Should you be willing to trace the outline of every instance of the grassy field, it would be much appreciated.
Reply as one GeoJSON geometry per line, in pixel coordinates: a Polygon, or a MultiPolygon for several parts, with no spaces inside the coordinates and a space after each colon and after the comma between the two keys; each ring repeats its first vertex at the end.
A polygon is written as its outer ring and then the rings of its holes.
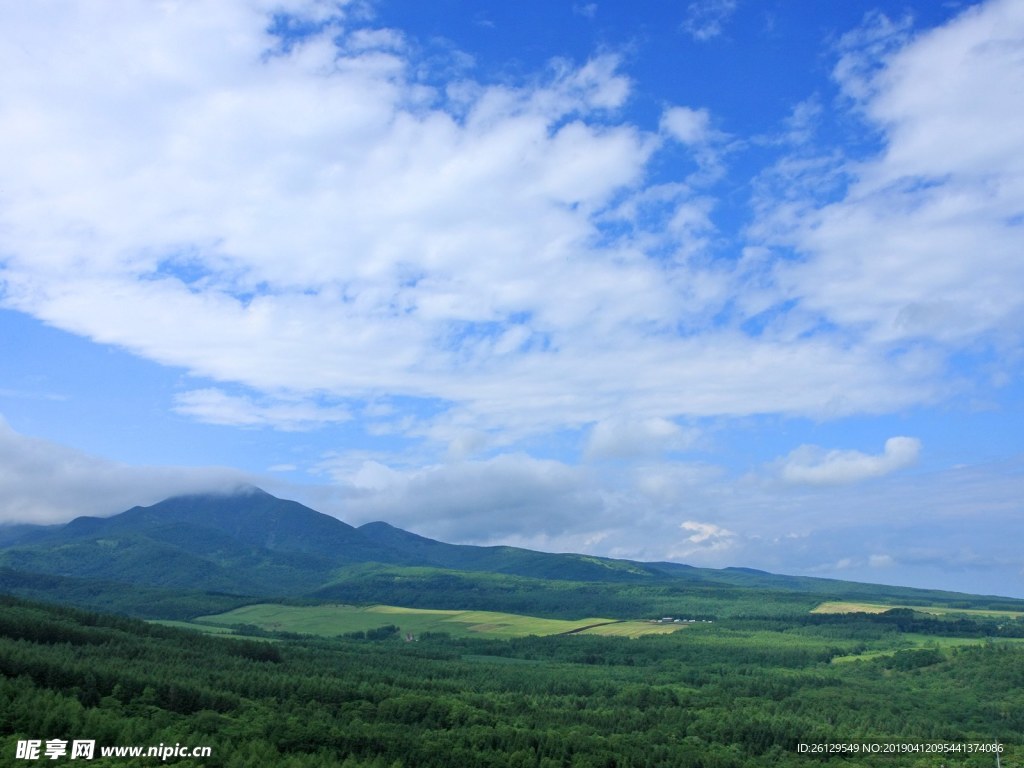
{"type": "Polygon", "coordinates": [[[643,621],[617,621],[605,618],[587,618],[573,621],[541,618],[500,612],[416,609],[382,605],[366,607],[342,605],[292,606],[273,604],[258,604],[244,607],[220,614],[200,617],[190,624],[193,628],[215,631],[245,625],[251,625],[267,630],[326,636],[373,630],[386,625],[397,625],[403,634],[419,635],[425,632],[445,632],[454,636],[485,636],[503,638],[583,633],[627,637],[672,632],[686,625],[656,624],[643,621]]]}
{"type": "Polygon", "coordinates": [[[578,634],[623,637],[631,638],[654,634],[666,634],[674,632],[692,625],[666,624],[655,624],[645,621],[622,621],[589,628],[578,634]]]}
{"type": "MultiPolygon", "coordinates": [[[[876,649],[857,654],[833,657],[830,663],[839,664],[896,655],[899,650],[916,650],[926,648],[937,648],[947,654],[952,648],[976,645],[986,645],[992,641],[982,638],[966,638],[938,637],[931,635],[904,634],[901,638],[901,646],[896,649],[876,649]]],[[[1001,645],[1024,645],[1024,638],[1004,638],[997,641],[1001,645]]]]}
{"type": "Polygon", "coordinates": [[[207,634],[222,635],[231,635],[235,632],[232,628],[219,626],[207,625],[198,625],[192,622],[175,620],[168,620],[161,619],[157,620],[151,620],[150,623],[157,624],[165,626],[195,630],[199,629],[207,634]]]}
{"type": "Polygon", "coordinates": [[[836,601],[822,603],[814,608],[810,613],[880,613],[897,608],[910,609],[916,612],[938,616],[963,616],[1019,618],[1024,617],[1024,612],[996,610],[968,609],[941,607],[901,605],[890,605],[856,602],[842,602],[836,601]]]}

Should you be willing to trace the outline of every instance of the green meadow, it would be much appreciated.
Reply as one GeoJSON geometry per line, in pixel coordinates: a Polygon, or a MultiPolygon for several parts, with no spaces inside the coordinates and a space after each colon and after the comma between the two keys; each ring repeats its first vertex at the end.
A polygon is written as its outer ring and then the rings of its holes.
{"type": "MultiPolygon", "coordinates": [[[[944,657],[949,658],[953,650],[966,647],[991,645],[991,640],[980,638],[966,638],[938,637],[929,635],[904,634],[900,636],[899,646],[894,648],[866,650],[859,653],[835,656],[831,660],[831,664],[840,664],[858,661],[865,661],[893,657],[898,653],[902,651],[924,650],[933,649],[942,653],[944,657]]],[[[1019,646],[1024,645],[1024,638],[1003,638],[998,642],[1004,646],[1019,646]]]]}

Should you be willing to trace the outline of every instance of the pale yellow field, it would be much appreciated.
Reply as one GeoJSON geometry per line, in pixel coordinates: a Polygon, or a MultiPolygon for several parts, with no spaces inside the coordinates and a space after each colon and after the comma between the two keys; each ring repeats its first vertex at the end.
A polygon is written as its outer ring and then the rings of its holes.
{"type": "Polygon", "coordinates": [[[1019,618],[1024,616],[1024,612],[995,610],[973,609],[964,609],[945,607],[873,604],[869,603],[836,601],[834,602],[825,602],[812,609],[811,613],[852,613],[856,612],[871,613],[882,613],[886,611],[899,608],[910,609],[920,613],[926,613],[939,616],[948,615],[956,615],[1019,618]]]}
{"type": "Polygon", "coordinates": [[[640,621],[618,622],[612,619],[596,617],[573,620],[560,620],[497,612],[419,609],[381,605],[366,607],[342,605],[293,606],[274,604],[249,605],[222,614],[199,617],[194,622],[211,627],[234,627],[242,625],[253,625],[265,630],[331,636],[374,629],[389,624],[398,626],[403,633],[444,632],[457,636],[483,635],[502,638],[536,635],[540,636],[575,633],[630,637],[671,632],[680,629],[682,625],[663,625],[640,621]]]}
{"type": "Polygon", "coordinates": [[[882,605],[865,603],[849,602],[824,602],[811,610],[811,613],[831,614],[840,613],[852,613],[856,612],[871,613],[882,613],[898,606],[882,605]]]}
{"type": "Polygon", "coordinates": [[[693,625],[677,624],[655,624],[645,621],[625,621],[588,628],[577,634],[623,637],[636,638],[644,635],[661,634],[668,634],[693,625]]]}

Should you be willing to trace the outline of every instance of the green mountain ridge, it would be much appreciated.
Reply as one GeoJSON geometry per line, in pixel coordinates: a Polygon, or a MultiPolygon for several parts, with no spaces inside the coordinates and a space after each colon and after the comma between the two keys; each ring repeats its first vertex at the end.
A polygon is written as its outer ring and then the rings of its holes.
{"type": "Polygon", "coordinates": [[[62,526],[24,528],[0,550],[0,564],[24,572],[107,579],[154,586],[170,586],[233,591],[243,594],[299,595],[333,579],[337,568],[357,563],[376,563],[394,566],[422,566],[570,581],[646,581],[668,577],[662,570],[639,563],[581,555],[544,553],[515,547],[459,545],[440,542],[379,522],[355,527],[293,501],[281,500],[255,487],[236,494],[210,494],[173,497],[149,507],[136,507],[108,518],[79,517],[62,526]]]}
{"type": "Polygon", "coordinates": [[[0,589],[36,599],[53,599],[148,616],[188,615],[188,603],[224,605],[266,600],[381,602],[415,607],[511,610],[555,617],[581,613],[630,617],[685,610],[706,615],[808,610],[815,600],[847,599],[923,605],[934,604],[1024,609],[1022,600],[772,574],[747,568],[707,569],[669,562],[648,563],[569,553],[547,553],[506,546],[478,546],[443,543],[378,521],[357,527],[293,501],[279,499],[255,487],[232,493],[176,496],[147,507],[136,507],[108,518],[80,517],[60,526],[20,526],[0,531],[0,589]]]}
{"type": "Polygon", "coordinates": [[[398,551],[415,560],[417,565],[433,565],[437,567],[554,579],[583,580],[630,580],[639,578],[663,576],[663,572],[638,562],[567,553],[554,554],[507,546],[454,545],[427,538],[378,521],[366,524],[356,529],[374,541],[398,551]]]}

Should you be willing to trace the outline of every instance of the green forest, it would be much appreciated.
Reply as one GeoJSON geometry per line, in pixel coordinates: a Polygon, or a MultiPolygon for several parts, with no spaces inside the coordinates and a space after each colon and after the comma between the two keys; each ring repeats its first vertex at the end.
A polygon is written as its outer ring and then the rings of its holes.
{"type": "Polygon", "coordinates": [[[266,637],[215,636],[108,614],[5,597],[0,606],[0,742],[4,765],[60,764],[65,761],[15,759],[19,740],[88,739],[99,745],[183,745],[211,747],[211,756],[204,759],[95,757],[90,765],[315,766],[437,768],[458,766],[563,768],[817,766],[995,766],[995,744],[1003,767],[1024,766],[1024,647],[1017,639],[1022,621],[1003,617],[928,616],[906,608],[879,613],[738,616],[690,631],[630,638],[572,635],[494,639],[426,633],[411,641],[396,622],[334,638],[263,632],[266,637]],[[857,752],[810,753],[799,745],[856,745],[857,752]],[[885,755],[889,744],[913,751],[885,755]]]}

